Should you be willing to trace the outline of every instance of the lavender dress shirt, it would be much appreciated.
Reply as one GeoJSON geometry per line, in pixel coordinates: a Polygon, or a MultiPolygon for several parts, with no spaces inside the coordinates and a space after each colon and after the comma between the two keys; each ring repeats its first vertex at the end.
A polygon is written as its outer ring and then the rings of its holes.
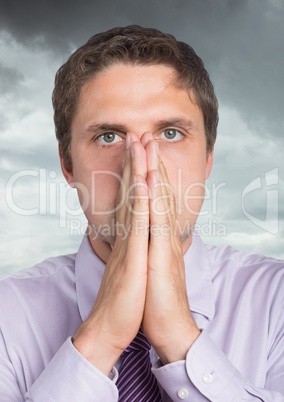
{"type": "MultiPolygon", "coordinates": [[[[189,351],[185,360],[162,366],[155,352],[151,351],[153,370],[161,390],[163,401],[214,402],[250,401],[255,402],[284,402],[284,266],[283,262],[250,253],[236,251],[229,247],[205,246],[198,235],[194,235],[192,244],[185,255],[186,277],[189,302],[193,316],[202,333],[189,351]]],[[[115,383],[118,377],[119,360],[108,378],[86,360],[72,345],[71,337],[79,326],[87,317],[95,301],[104,271],[104,264],[94,253],[85,235],[77,254],[51,258],[31,268],[12,276],[0,280],[0,402],[32,401],[37,402],[117,402],[118,394],[115,383]]]]}

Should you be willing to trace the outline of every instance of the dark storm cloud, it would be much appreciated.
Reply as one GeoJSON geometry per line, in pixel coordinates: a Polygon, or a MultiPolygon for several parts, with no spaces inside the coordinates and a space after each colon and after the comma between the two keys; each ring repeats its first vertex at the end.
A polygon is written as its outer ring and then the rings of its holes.
{"type": "Polygon", "coordinates": [[[37,45],[48,45],[53,49],[67,51],[71,42],[77,44],[88,38],[89,35],[106,28],[114,23],[118,14],[118,6],[116,2],[97,1],[89,0],[82,2],[62,0],[64,1],[51,0],[47,1],[43,0],[28,0],[24,2],[20,0],[11,2],[3,0],[0,5],[0,26],[4,29],[12,33],[17,40],[33,46],[37,45]]]}
{"type": "Polygon", "coordinates": [[[87,0],[83,2],[71,1],[41,0],[13,1],[2,0],[0,7],[0,26],[8,31],[18,40],[34,46],[47,46],[51,49],[67,56],[71,49],[81,44],[93,34],[111,27],[135,23],[147,26],[152,26],[174,34],[179,39],[190,43],[205,61],[214,82],[221,103],[237,109],[252,131],[259,135],[281,141],[284,128],[282,121],[284,100],[283,90],[284,74],[284,48],[283,44],[284,30],[284,2],[277,0],[261,0],[255,1],[241,0],[218,0],[214,1],[196,0],[170,0],[137,1],[123,0],[117,1],[87,0]]]}
{"type": "MultiPolygon", "coordinates": [[[[215,61],[225,45],[227,49],[226,41],[233,39],[232,45],[237,44],[241,35],[250,41],[246,34],[249,29],[256,39],[261,31],[265,33],[265,23],[263,15],[276,12],[281,23],[280,13],[284,11],[271,5],[269,1],[265,0],[252,1],[244,0],[216,0],[211,2],[204,0],[163,0],[154,0],[150,2],[139,0],[134,2],[130,0],[109,1],[105,0],[86,0],[82,2],[63,0],[59,2],[55,0],[37,0],[15,1],[3,0],[0,4],[0,26],[9,31],[20,41],[32,41],[41,37],[53,47],[60,47],[65,43],[73,42],[77,45],[90,35],[114,26],[135,23],[147,26],[153,26],[177,35],[182,39],[195,42],[201,50],[204,47],[211,57],[215,54],[215,61]],[[216,42],[217,38],[222,41],[216,42]],[[214,47],[210,46],[215,43],[214,47]]],[[[268,25],[270,16],[268,14],[267,19],[268,25]]]]}

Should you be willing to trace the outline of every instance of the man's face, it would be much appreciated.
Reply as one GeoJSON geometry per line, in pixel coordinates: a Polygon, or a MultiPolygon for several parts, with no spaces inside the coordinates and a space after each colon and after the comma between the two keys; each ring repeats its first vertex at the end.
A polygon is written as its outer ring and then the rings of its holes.
{"type": "Polygon", "coordinates": [[[116,64],[104,70],[83,86],[76,114],[72,124],[71,154],[73,166],[72,173],[63,166],[64,174],[70,184],[76,183],[81,204],[88,220],[96,229],[99,234],[98,238],[92,242],[95,249],[106,242],[112,245],[114,241],[113,227],[119,187],[124,164],[125,142],[126,132],[135,133],[140,139],[145,132],[150,132],[159,145],[160,155],[167,170],[168,176],[176,197],[176,208],[179,227],[183,244],[187,246],[190,244],[190,231],[196,220],[202,204],[204,193],[204,183],[210,172],[212,163],[212,154],[208,155],[206,151],[206,140],[202,113],[187,90],[179,88],[175,85],[176,79],[173,69],[164,65],[138,66],[116,64]]]}

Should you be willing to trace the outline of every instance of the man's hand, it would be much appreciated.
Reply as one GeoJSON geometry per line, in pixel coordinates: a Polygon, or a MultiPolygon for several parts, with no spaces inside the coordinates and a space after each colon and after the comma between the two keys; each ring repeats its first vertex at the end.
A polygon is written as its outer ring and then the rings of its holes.
{"type": "Polygon", "coordinates": [[[151,135],[146,133],[141,140],[146,149],[148,171],[147,176],[147,183],[149,187],[150,219],[150,239],[148,259],[148,272],[146,301],[143,320],[143,329],[149,341],[153,346],[164,364],[185,359],[187,352],[200,333],[193,319],[189,308],[187,295],[183,254],[179,233],[176,226],[176,220],[175,201],[163,162],[160,160],[157,140],[153,140],[151,135]]]}
{"type": "Polygon", "coordinates": [[[123,351],[130,343],[136,335],[142,322],[146,294],[149,226],[149,208],[148,191],[146,182],[147,168],[145,150],[137,136],[128,134],[124,169],[120,191],[120,199],[125,200],[117,215],[118,227],[123,227],[130,232],[126,239],[124,233],[117,233],[114,246],[106,265],[105,272],[95,304],[89,317],[79,328],[74,337],[74,344],[81,354],[87,358],[94,366],[107,375],[123,351]]]}
{"type": "Polygon", "coordinates": [[[174,361],[184,359],[188,350],[200,333],[191,315],[187,298],[183,254],[179,234],[176,230],[176,222],[175,201],[165,168],[159,156],[158,145],[151,135],[146,133],[140,142],[137,136],[128,134],[125,164],[119,198],[125,201],[117,214],[117,225],[130,230],[126,239],[121,233],[117,233],[116,240],[107,262],[104,275],[96,301],[90,316],[79,328],[74,337],[74,344],[81,354],[103,373],[108,374],[123,351],[135,337],[141,324],[147,337],[160,357],[164,364],[174,361]],[[149,221],[150,223],[150,243],[149,240],[149,221]]]}

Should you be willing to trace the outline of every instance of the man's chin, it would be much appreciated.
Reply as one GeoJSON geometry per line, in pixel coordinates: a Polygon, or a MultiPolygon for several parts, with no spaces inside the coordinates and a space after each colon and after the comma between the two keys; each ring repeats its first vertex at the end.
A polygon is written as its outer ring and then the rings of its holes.
{"type": "Polygon", "coordinates": [[[112,246],[113,246],[116,236],[116,226],[115,219],[111,219],[111,220],[106,222],[92,223],[89,220],[88,229],[88,234],[91,241],[97,241],[95,240],[102,241],[108,243],[112,246]]]}

